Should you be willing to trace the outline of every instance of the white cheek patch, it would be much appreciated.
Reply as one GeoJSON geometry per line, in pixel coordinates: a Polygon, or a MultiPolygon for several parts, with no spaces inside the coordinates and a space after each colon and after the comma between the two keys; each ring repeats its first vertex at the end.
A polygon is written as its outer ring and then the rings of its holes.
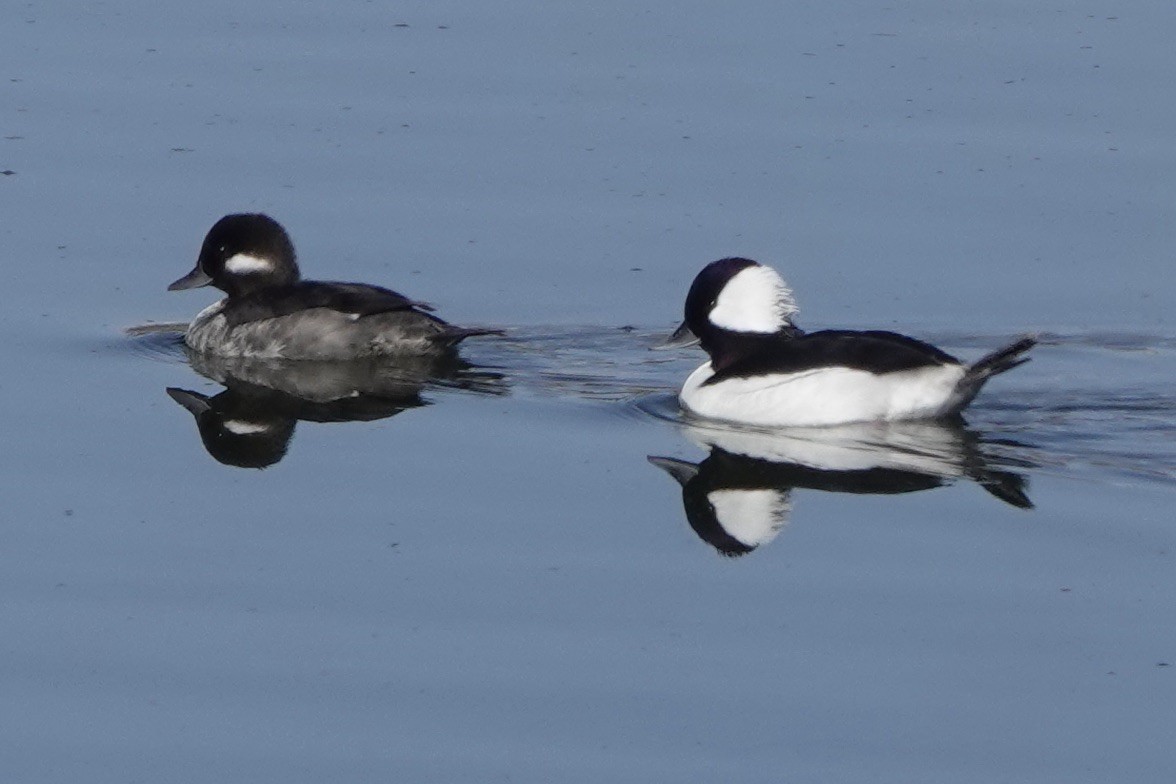
{"type": "Polygon", "coordinates": [[[782,527],[786,525],[790,508],[787,493],[775,490],[715,490],[706,496],[714,509],[716,518],[722,527],[728,534],[749,547],[756,547],[774,538],[782,527]]]}
{"type": "Polygon", "coordinates": [[[766,266],[755,266],[743,269],[729,280],[720,293],[709,315],[709,319],[715,326],[738,332],[773,333],[790,324],[798,309],[791,291],[776,271],[766,266]]]}
{"type": "Polygon", "coordinates": [[[267,424],[242,420],[231,419],[223,421],[223,428],[230,433],[237,435],[254,435],[268,432],[270,428],[267,424]]]}
{"type": "Polygon", "coordinates": [[[272,272],[274,268],[272,260],[243,253],[238,253],[227,259],[224,264],[225,271],[235,274],[255,274],[272,272]]]}

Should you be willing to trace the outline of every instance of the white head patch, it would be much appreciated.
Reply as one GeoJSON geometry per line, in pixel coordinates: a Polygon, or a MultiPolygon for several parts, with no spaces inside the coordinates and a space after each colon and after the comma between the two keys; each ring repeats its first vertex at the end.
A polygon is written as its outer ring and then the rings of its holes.
{"type": "Polygon", "coordinates": [[[716,326],[738,332],[773,333],[791,324],[798,309],[791,291],[777,272],[769,267],[758,265],[743,269],[731,278],[720,292],[715,305],[709,313],[709,321],[716,326]]]}
{"type": "Polygon", "coordinates": [[[268,432],[271,428],[268,424],[235,419],[230,419],[223,422],[224,429],[233,434],[238,435],[254,435],[268,432]]]}
{"type": "Polygon", "coordinates": [[[238,253],[227,259],[224,264],[225,271],[235,274],[252,274],[273,272],[274,268],[273,262],[269,259],[242,253],[238,253]]]}
{"type": "Polygon", "coordinates": [[[728,534],[745,545],[753,548],[772,540],[787,523],[790,510],[788,493],[775,490],[715,490],[706,497],[713,507],[717,521],[728,534]]]}

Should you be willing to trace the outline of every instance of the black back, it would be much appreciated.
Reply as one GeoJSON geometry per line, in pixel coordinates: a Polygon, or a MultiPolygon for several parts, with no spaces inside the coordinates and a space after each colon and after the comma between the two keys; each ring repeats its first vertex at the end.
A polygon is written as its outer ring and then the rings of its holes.
{"type": "Polygon", "coordinates": [[[301,281],[289,285],[265,287],[233,298],[231,307],[226,308],[224,315],[230,326],[283,316],[311,308],[325,308],[362,317],[379,313],[417,309],[431,310],[428,305],[410,299],[392,290],[367,284],[309,281],[301,281]]]}
{"type": "Polygon", "coordinates": [[[707,383],[716,383],[722,379],[748,377],[771,373],[794,373],[826,367],[843,367],[879,374],[935,366],[959,364],[958,360],[932,345],[898,333],[883,331],[828,330],[805,334],[797,330],[793,334],[754,335],[718,330],[719,334],[712,334],[710,353],[715,374],[707,383]]]}

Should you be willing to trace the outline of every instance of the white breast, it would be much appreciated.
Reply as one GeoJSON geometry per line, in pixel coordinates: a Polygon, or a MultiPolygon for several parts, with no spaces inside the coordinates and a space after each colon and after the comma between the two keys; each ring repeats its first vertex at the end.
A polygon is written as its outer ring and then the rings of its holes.
{"type": "Polygon", "coordinates": [[[769,427],[822,426],[855,422],[886,421],[926,418],[951,413],[958,404],[957,386],[964,374],[963,367],[956,365],[937,366],[879,374],[842,367],[819,368],[800,372],[727,379],[714,384],[704,384],[714,374],[709,361],[689,375],[680,393],[680,403],[690,412],[705,418],[769,427]]]}

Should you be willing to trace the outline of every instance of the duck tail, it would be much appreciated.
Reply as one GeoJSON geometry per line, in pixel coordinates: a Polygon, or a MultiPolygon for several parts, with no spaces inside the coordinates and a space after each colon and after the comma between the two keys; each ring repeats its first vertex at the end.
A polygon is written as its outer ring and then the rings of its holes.
{"type": "Polygon", "coordinates": [[[1037,338],[1030,336],[1024,336],[1013,343],[989,354],[967,367],[964,375],[958,385],[953,410],[958,411],[971,402],[988,379],[1030,361],[1022,355],[1037,344],[1037,338]]]}
{"type": "Polygon", "coordinates": [[[976,477],[976,481],[987,491],[997,498],[1015,507],[1023,509],[1033,509],[1034,505],[1027,494],[1028,480],[1023,476],[1012,472],[995,470],[988,470],[976,477]]]}
{"type": "Polygon", "coordinates": [[[989,354],[969,366],[964,379],[978,385],[992,376],[1000,374],[1029,361],[1030,358],[1021,356],[1037,344],[1037,338],[1030,336],[1024,336],[1013,343],[989,354]]]}
{"type": "Polygon", "coordinates": [[[466,328],[450,326],[437,337],[447,346],[455,346],[466,338],[478,336],[503,336],[506,334],[505,330],[489,328],[466,328]]]}

